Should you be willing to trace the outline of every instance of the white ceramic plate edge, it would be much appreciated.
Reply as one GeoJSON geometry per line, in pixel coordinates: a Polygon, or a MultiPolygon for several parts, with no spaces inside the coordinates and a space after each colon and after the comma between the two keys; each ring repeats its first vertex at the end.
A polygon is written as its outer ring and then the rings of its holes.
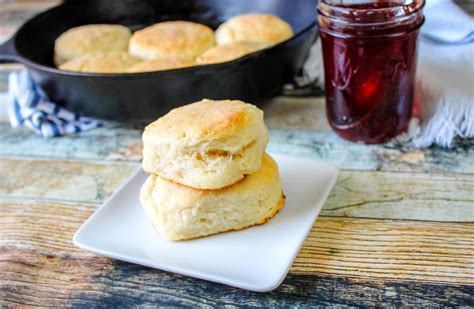
{"type": "MultiPolygon", "coordinates": [[[[305,158],[303,159],[308,160],[322,162],[327,165],[328,168],[333,169],[333,176],[329,183],[330,183],[323,194],[323,198],[314,206],[318,208],[317,209],[312,217],[313,224],[307,229],[303,236],[300,240],[295,251],[290,259],[285,271],[283,273],[279,280],[278,280],[273,284],[266,287],[260,287],[256,289],[248,289],[257,292],[269,292],[279,287],[286,277],[290,269],[300,250],[311,230],[322,209],[322,208],[334,186],[338,176],[338,169],[331,164],[321,160],[316,160],[305,158]]],[[[278,155],[281,156],[296,158],[294,156],[282,155],[278,155]]],[[[275,154],[269,154],[272,156],[275,154]]]]}

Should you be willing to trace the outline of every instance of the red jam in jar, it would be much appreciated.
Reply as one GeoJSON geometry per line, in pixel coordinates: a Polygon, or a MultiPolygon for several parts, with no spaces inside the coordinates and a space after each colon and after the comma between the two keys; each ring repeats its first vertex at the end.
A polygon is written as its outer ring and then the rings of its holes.
{"type": "Polygon", "coordinates": [[[320,0],[318,7],[318,21],[322,43],[325,74],[325,84],[327,115],[330,125],[339,136],[350,141],[372,144],[386,142],[405,130],[411,117],[413,104],[417,53],[417,45],[419,29],[425,20],[422,11],[424,0],[361,1],[347,0],[320,0]]]}

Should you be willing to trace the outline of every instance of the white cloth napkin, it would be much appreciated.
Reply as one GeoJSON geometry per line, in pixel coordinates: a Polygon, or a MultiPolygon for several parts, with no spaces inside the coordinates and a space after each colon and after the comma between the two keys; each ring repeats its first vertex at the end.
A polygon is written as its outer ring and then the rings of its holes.
{"type": "Polygon", "coordinates": [[[474,18],[471,17],[450,0],[431,0],[425,11],[426,23],[422,29],[422,36],[420,44],[418,72],[421,126],[410,132],[415,146],[420,147],[428,147],[434,143],[444,147],[451,147],[455,137],[468,138],[474,137],[474,18]]]}
{"type": "MultiPolygon", "coordinates": [[[[421,30],[422,36],[420,41],[417,94],[420,113],[414,117],[410,125],[409,136],[416,147],[429,147],[434,143],[444,147],[451,147],[455,137],[474,137],[474,19],[450,0],[428,0],[424,11],[426,20],[421,30]]],[[[304,72],[308,81],[318,79],[318,83],[322,88],[324,81],[320,40],[311,47],[310,55],[304,66],[304,72]]]]}
{"type": "Polygon", "coordinates": [[[470,42],[474,41],[474,25],[473,18],[467,14],[459,7],[450,0],[427,0],[425,8],[426,21],[422,29],[423,35],[425,36],[441,42],[452,43],[457,44],[470,42]]]}

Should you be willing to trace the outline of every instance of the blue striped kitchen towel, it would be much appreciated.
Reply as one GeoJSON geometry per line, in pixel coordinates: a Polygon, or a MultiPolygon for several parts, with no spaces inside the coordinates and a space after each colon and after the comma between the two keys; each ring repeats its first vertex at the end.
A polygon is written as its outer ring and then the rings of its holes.
{"type": "Polygon", "coordinates": [[[13,127],[25,126],[33,131],[37,134],[47,138],[60,136],[84,131],[99,127],[105,123],[101,120],[80,116],[65,109],[57,104],[50,101],[44,92],[31,78],[26,70],[14,72],[9,75],[8,105],[8,111],[10,122],[13,127]]]}

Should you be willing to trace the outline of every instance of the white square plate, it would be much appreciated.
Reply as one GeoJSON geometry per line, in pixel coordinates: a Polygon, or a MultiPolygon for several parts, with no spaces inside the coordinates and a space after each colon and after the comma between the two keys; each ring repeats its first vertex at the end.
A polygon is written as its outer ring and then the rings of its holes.
{"type": "Polygon", "coordinates": [[[239,231],[225,233],[189,241],[173,242],[165,240],[152,226],[139,201],[139,191],[147,176],[143,171],[138,171],[89,218],[76,233],[73,241],[75,245],[97,254],[125,261],[246,289],[260,292],[273,290],[281,284],[320,211],[337,178],[337,168],[320,161],[274,154],[273,157],[279,165],[282,180],[283,190],[287,198],[285,207],[271,220],[266,224],[239,231]]]}

